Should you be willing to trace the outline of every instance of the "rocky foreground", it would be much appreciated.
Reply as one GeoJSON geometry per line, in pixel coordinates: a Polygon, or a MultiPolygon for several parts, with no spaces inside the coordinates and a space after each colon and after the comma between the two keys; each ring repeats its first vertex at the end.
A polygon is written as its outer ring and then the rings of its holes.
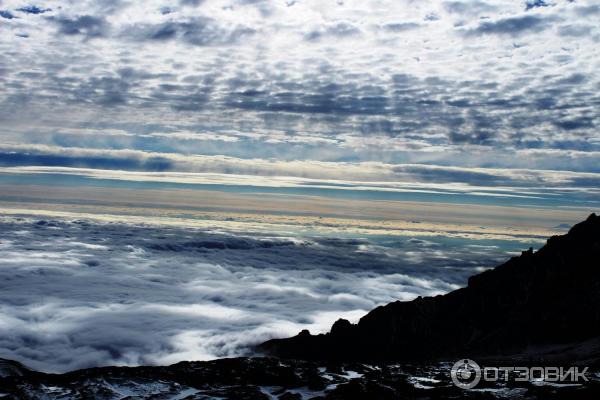
{"type": "Polygon", "coordinates": [[[0,361],[0,399],[62,399],[66,400],[85,399],[173,399],[212,399],[253,400],[270,399],[287,400],[310,399],[391,399],[589,399],[600,398],[600,373],[588,372],[590,381],[583,384],[553,384],[541,382],[515,382],[481,383],[476,389],[464,390],[453,385],[450,378],[451,364],[443,363],[424,366],[390,364],[377,366],[355,363],[320,363],[304,361],[283,361],[272,358],[238,358],[203,362],[184,362],[165,367],[111,367],[87,369],[59,375],[41,373],[32,371],[17,363],[5,360],[0,361]]]}

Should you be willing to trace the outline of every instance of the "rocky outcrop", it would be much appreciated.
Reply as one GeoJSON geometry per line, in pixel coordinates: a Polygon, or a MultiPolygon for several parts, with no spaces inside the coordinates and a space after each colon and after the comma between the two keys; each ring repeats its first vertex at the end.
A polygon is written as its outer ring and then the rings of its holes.
{"type": "MultiPolygon", "coordinates": [[[[328,334],[312,335],[306,331],[292,338],[271,340],[258,347],[261,351],[284,358],[373,362],[434,360],[461,357],[506,357],[510,355],[527,355],[541,357],[551,349],[572,347],[600,337],[600,218],[593,213],[587,220],[574,226],[566,235],[553,237],[537,252],[527,251],[492,270],[471,277],[466,287],[441,296],[421,298],[408,302],[396,302],[374,309],[354,325],[344,320],[338,320],[328,334]]],[[[565,351],[565,361],[572,362],[585,355],[565,351]]]]}
{"type": "MultiPolygon", "coordinates": [[[[202,362],[185,362],[163,367],[112,367],[85,369],[64,374],[46,374],[29,370],[19,365],[16,369],[11,368],[12,373],[0,377],[0,398],[8,400],[37,400],[44,399],[77,400],[159,400],[174,399],[197,400],[221,399],[234,400],[336,400],[459,399],[478,399],[482,400],[499,399],[592,399],[600,397],[600,384],[594,373],[590,372],[590,381],[582,385],[547,385],[537,382],[481,383],[477,390],[462,390],[451,383],[449,364],[415,365],[368,365],[356,363],[316,362],[267,358],[236,358],[202,362]]],[[[0,365],[18,365],[11,361],[0,360],[0,365]]]]}

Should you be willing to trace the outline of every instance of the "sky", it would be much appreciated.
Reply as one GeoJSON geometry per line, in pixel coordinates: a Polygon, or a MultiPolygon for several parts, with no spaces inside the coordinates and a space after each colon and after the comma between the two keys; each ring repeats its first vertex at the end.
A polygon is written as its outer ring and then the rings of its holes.
{"type": "Polygon", "coordinates": [[[354,322],[375,306],[399,299],[444,293],[466,284],[467,278],[531,247],[538,249],[547,239],[600,210],[600,0],[330,1],[294,0],[77,0],[38,1],[0,0],[0,351],[0,355],[45,371],[64,371],[90,366],[157,364],[249,354],[251,344],[308,330],[324,333],[342,315],[354,322]]]}
{"type": "Polygon", "coordinates": [[[570,171],[595,175],[569,179],[576,186],[598,186],[600,139],[598,134],[599,102],[600,3],[596,1],[489,0],[449,1],[352,1],[168,0],[136,2],[121,0],[70,1],[0,1],[0,83],[0,108],[2,165],[36,165],[155,171],[184,171],[320,177],[319,162],[329,163],[330,174],[356,180],[355,171],[344,166],[373,162],[392,175],[409,169],[417,181],[444,183],[455,181],[471,184],[489,177],[467,172],[471,168],[491,168],[491,183],[495,177],[520,179],[515,169],[570,171]]]}

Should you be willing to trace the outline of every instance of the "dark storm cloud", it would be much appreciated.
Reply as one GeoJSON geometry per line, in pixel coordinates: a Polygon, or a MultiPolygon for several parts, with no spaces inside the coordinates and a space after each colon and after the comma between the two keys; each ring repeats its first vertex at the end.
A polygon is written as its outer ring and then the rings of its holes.
{"type": "Polygon", "coordinates": [[[494,21],[486,21],[482,22],[475,28],[466,31],[466,34],[470,36],[474,36],[490,34],[514,36],[518,36],[522,34],[531,32],[536,33],[549,28],[556,19],[555,17],[546,17],[538,15],[524,15],[526,16],[510,17],[494,21]]]}
{"type": "Polygon", "coordinates": [[[50,17],[49,19],[59,26],[58,33],[71,36],[76,35],[80,35],[86,38],[94,38],[103,37],[107,35],[109,29],[109,25],[103,17],[98,17],[90,15],[84,15],[71,18],[67,17],[50,17]]]}

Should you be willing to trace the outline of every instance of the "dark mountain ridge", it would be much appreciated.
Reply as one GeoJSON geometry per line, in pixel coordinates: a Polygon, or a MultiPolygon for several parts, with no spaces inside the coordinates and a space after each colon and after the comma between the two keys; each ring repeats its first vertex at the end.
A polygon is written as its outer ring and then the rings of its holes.
{"type": "MultiPolygon", "coordinates": [[[[460,357],[501,357],[511,355],[540,355],[556,349],[577,346],[600,338],[600,218],[593,213],[583,222],[576,225],[565,235],[551,237],[543,247],[534,253],[531,249],[495,268],[471,277],[467,286],[444,295],[417,299],[407,302],[397,301],[374,309],[354,324],[342,319],[338,320],[327,334],[311,335],[307,330],[292,338],[270,340],[259,346],[259,350],[278,357],[300,359],[378,362],[399,361],[427,361],[460,357]]],[[[563,349],[566,361],[575,361],[586,355],[586,350],[570,353],[563,349]]]]}

